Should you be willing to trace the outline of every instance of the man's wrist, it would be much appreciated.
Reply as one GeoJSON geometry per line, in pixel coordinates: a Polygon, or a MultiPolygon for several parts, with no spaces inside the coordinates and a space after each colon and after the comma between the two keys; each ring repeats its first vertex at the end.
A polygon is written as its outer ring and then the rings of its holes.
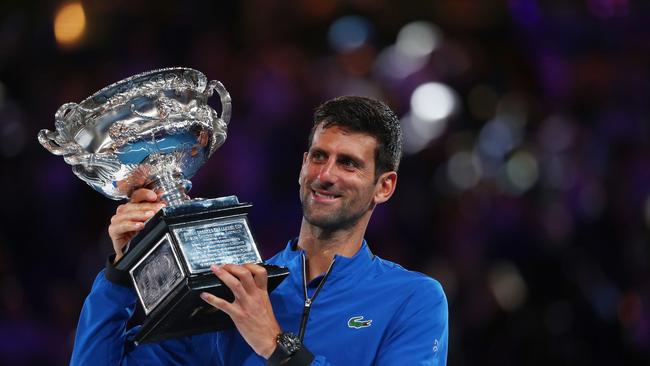
{"type": "Polygon", "coordinates": [[[261,356],[267,360],[271,357],[276,350],[277,348],[277,344],[275,340],[273,342],[266,350],[259,353],[260,355],[261,356]]]}
{"type": "Polygon", "coordinates": [[[301,340],[294,333],[280,333],[276,338],[276,346],[273,352],[267,360],[267,365],[275,366],[279,365],[292,366],[299,366],[308,365],[313,361],[314,357],[312,353],[304,347],[301,340]]]}
{"type": "Polygon", "coordinates": [[[111,254],[107,259],[105,267],[105,277],[111,282],[122,286],[129,287],[133,287],[130,275],[127,271],[122,271],[117,269],[114,264],[115,262],[115,254],[111,254]]]}

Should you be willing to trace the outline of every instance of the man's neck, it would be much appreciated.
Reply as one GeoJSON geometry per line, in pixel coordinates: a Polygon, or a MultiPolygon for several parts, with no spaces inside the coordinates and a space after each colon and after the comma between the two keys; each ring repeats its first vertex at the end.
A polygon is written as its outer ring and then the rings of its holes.
{"type": "Polygon", "coordinates": [[[330,231],[319,228],[310,224],[303,218],[297,246],[305,251],[307,259],[307,280],[310,281],[319,275],[327,271],[335,255],[350,257],[354,256],[361,247],[367,223],[359,222],[354,227],[330,231]]]}

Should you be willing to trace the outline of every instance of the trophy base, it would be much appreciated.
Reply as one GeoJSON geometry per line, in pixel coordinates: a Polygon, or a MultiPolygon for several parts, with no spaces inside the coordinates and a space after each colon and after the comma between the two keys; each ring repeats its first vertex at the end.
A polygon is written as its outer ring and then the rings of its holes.
{"type": "MultiPolygon", "coordinates": [[[[228,315],[203,301],[199,296],[201,292],[207,292],[229,301],[233,301],[234,297],[232,293],[214,274],[210,273],[190,279],[176,289],[151,313],[147,316],[140,330],[135,336],[134,340],[136,344],[155,342],[167,339],[221,330],[232,329],[234,324],[228,315]]],[[[264,264],[268,274],[268,292],[274,290],[284,279],[289,273],[285,267],[264,264]]]]}
{"type": "Polygon", "coordinates": [[[118,270],[128,271],[145,314],[145,318],[142,327],[133,340],[137,343],[155,342],[165,339],[233,328],[233,324],[228,315],[208,304],[200,298],[200,292],[207,292],[231,302],[234,298],[231,291],[210,270],[210,264],[235,264],[256,263],[265,267],[268,274],[268,291],[275,289],[289,273],[287,268],[262,263],[261,257],[251,233],[246,215],[252,205],[239,202],[236,196],[191,200],[180,205],[163,208],[147,221],[144,228],[131,241],[123,257],[115,265],[118,270]]]}

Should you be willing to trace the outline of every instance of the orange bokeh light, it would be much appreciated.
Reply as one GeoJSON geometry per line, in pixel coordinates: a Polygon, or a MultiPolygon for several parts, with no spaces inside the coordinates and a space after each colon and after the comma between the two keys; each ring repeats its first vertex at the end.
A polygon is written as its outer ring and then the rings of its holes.
{"type": "Polygon", "coordinates": [[[63,5],[56,14],[54,21],[54,32],[57,43],[64,46],[71,46],[79,42],[83,35],[86,25],[86,17],[81,3],[77,2],[63,5]]]}

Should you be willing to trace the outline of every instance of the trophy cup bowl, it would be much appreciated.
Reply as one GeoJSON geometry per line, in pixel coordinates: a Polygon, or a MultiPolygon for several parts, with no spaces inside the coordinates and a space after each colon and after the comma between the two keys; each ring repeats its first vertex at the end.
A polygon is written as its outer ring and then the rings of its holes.
{"type": "Polygon", "coordinates": [[[200,71],[179,67],[160,69],[135,75],[106,87],[79,103],[65,103],[55,114],[55,131],[41,130],[38,135],[39,142],[51,153],[63,156],[65,162],[72,166],[73,173],[103,195],[115,200],[128,199],[136,189],[144,187],[154,190],[167,205],[146,222],[144,228],[129,243],[124,255],[115,265],[117,269],[128,272],[146,316],[141,328],[134,340],[140,343],[230,328],[232,323],[229,317],[201,300],[199,294],[206,291],[230,300],[234,296],[209,269],[211,264],[232,264],[258,263],[265,267],[269,276],[268,285],[270,292],[288,275],[288,269],[263,263],[249,226],[247,214],[252,204],[240,203],[236,195],[210,199],[190,199],[187,194],[191,186],[190,179],[226,139],[231,112],[231,98],[224,86],[217,80],[208,81],[200,71]],[[216,90],[219,96],[222,110],[220,116],[207,102],[216,90]]]}

